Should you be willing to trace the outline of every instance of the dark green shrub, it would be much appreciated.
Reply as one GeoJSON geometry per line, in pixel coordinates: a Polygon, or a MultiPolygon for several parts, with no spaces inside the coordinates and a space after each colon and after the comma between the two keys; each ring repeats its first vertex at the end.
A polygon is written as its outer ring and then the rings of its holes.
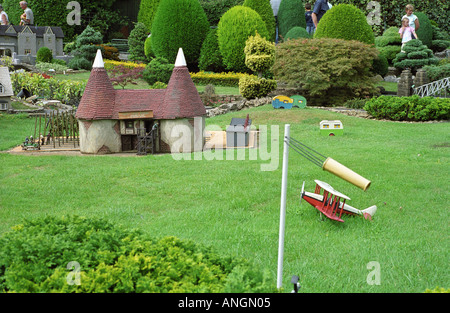
{"type": "Polygon", "coordinates": [[[199,0],[199,4],[200,3],[204,11],[211,26],[217,26],[220,19],[223,14],[231,8],[235,6],[243,4],[244,0],[199,0]]]}
{"type": "Polygon", "coordinates": [[[219,21],[218,30],[218,39],[219,47],[224,63],[228,70],[239,72],[247,72],[249,71],[245,64],[245,57],[244,48],[248,37],[253,35],[257,32],[263,37],[267,39],[269,38],[265,23],[257,12],[250,8],[242,6],[235,6],[226,12],[219,21]]]}
{"type": "Polygon", "coordinates": [[[450,77],[450,63],[449,63],[437,66],[424,66],[423,68],[426,72],[428,77],[431,82],[434,81],[446,78],[446,77],[450,77]]]}
{"type": "Polygon", "coordinates": [[[311,35],[307,32],[305,28],[297,26],[292,28],[286,33],[285,40],[291,39],[306,38],[311,38],[311,35]]]}
{"type": "Polygon", "coordinates": [[[152,25],[156,11],[161,0],[141,0],[140,2],[139,13],[138,11],[137,21],[143,23],[145,26],[147,30],[151,30],[152,25]]]}
{"type": "Polygon", "coordinates": [[[151,45],[155,56],[165,58],[171,62],[175,61],[179,48],[182,48],[189,68],[192,70],[198,66],[198,61],[202,44],[209,30],[209,24],[205,13],[197,0],[161,0],[152,25],[151,45]]]}
{"type": "Polygon", "coordinates": [[[52,64],[57,64],[65,66],[67,66],[67,65],[66,61],[65,61],[61,59],[54,59],[54,57],[51,61],[52,64]]]}
{"type": "Polygon", "coordinates": [[[215,253],[211,248],[173,237],[153,239],[136,230],[128,230],[101,219],[90,219],[73,216],[67,217],[48,217],[25,221],[22,225],[18,225],[11,231],[3,234],[0,238],[0,291],[26,293],[58,292],[69,293],[122,293],[179,292],[183,293],[206,292],[272,292],[277,290],[267,282],[267,275],[254,267],[248,261],[241,259],[224,258],[215,253]]]}
{"type": "Polygon", "coordinates": [[[93,63],[83,57],[76,57],[72,59],[71,59],[68,64],[67,66],[72,69],[79,70],[91,70],[92,68],[93,63]]]}
{"type": "Polygon", "coordinates": [[[147,36],[144,43],[144,51],[145,55],[149,61],[150,60],[154,57],[154,54],[151,48],[151,36],[147,36]]]}
{"type": "Polygon", "coordinates": [[[169,63],[167,59],[161,57],[157,57],[152,59],[145,69],[142,74],[144,79],[149,85],[153,85],[157,82],[161,82],[167,84],[169,81],[175,64],[169,63]]]}
{"type": "Polygon", "coordinates": [[[422,97],[415,95],[408,97],[398,97],[382,96],[370,99],[365,105],[364,108],[368,113],[377,119],[388,119],[398,121],[418,121],[441,120],[446,120],[450,119],[450,99],[446,98],[422,97]]]}
{"type": "Polygon", "coordinates": [[[46,47],[42,47],[37,51],[36,58],[36,62],[38,62],[51,63],[51,62],[53,58],[52,53],[50,49],[46,47]]]}
{"type": "MultiPolygon", "coordinates": [[[[73,59],[84,59],[92,63],[95,58],[97,50],[100,49],[103,51],[103,48],[98,45],[102,44],[102,35],[97,31],[93,27],[87,26],[85,30],[81,34],[77,36],[75,43],[75,47],[72,51],[72,54],[76,57],[73,59]]],[[[74,61],[73,64],[78,63],[74,61]]]]}
{"type": "Polygon", "coordinates": [[[257,12],[261,17],[265,23],[269,36],[268,40],[275,41],[276,27],[275,18],[273,14],[273,10],[271,5],[270,0],[245,0],[243,6],[251,8],[257,12]]]}
{"type": "Polygon", "coordinates": [[[450,46],[450,41],[446,40],[433,40],[432,42],[431,49],[435,52],[441,52],[449,48],[450,46]]]}
{"type": "Polygon", "coordinates": [[[133,61],[142,62],[147,62],[147,58],[145,54],[144,44],[149,32],[144,23],[136,22],[134,29],[130,33],[128,38],[129,54],[129,59],[133,61]]]}
{"type": "Polygon", "coordinates": [[[284,39],[286,35],[290,29],[296,26],[306,28],[306,25],[304,4],[302,0],[284,0],[280,3],[277,16],[279,36],[280,36],[284,39]]]}
{"type": "Polygon", "coordinates": [[[430,65],[437,64],[439,60],[435,58],[431,49],[427,48],[427,46],[422,44],[421,40],[413,39],[406,43],[403,47],[403,52],[398,53],[393,61],[394,66],[401,69],[410,68],[414,71],[417,69],[426,65],[430,65]]]}
{"type": "Polygon", "coordinates": [[[203,71],[210,71],[219,73],[225,71],[225,67],[219,48],[217,34],[217,28],[214,28],[209,31],[207,36],[204,41],[201,49],[199,61],[199,69],[203,71]]]}
{"type": "Polygon", "coordinates": [[[319,39],[299,39],[289,40],[276,46],[276,52],[275,63],[272,69],[275,78],[278,82],[282,82],[295,89],[308,99],[308,104],[317,105],[340,105],[350,99],[371,96],[378,91],[371,78],[373,74],[369,72],[373,61],[378,55],[376,48],[361,42],[327,38],[319,39]]]}
{"type": "Polygon", "coordinates": [[[378,58],[373,59],[373,63],[372,68],[375,74],[378,74],[384,77],[388,72],[388,70],[389,64],[387,59],[384,55],[380,54],[379,53],[378,58]]]}
{"type": "Polygon", "coordinates": [[[375,44],[375,38],[372,29],[368,23],[366,17],[363,12],[353,5],[345,4],[334,5],[330,10],[329,9],[320,20],[313,38],[336,38],[348,40],[357,40],[369,44],[375,44]]]}
{"type": "Polygon", "coordinates": [[[249,75],[245,75],[240,78],[239,83],[239,91],[242,96],[247,99],[251,99],[255,98],[264,97],[269,93],[277,88],[277,84],[275,80],[262,78],[258,78],[254,76],[249,75]]]}
{"type": "Polygon", "coordinates": [[[433,31],[431,23],[426,14],[419,12],[413,13],[417,16],[419,21],[420,25],[419,29],[416,32],[418,37],[422,42],[425,45],[429,48],[431,48],[432,47],[433,31]]]}

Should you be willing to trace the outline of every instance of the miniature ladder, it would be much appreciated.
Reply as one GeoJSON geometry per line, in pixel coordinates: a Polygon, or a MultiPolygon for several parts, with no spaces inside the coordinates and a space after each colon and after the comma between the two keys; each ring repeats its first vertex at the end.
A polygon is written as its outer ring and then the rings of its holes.
{"type": "Polygon", "coordinates": [[[152,155],[155,151],[155,129],[153,129],[147,134],[145,133],[145,129],[139,129],[137,138],[138,140],[136,147],[137,151],[137,155],[147,155],[149,151],[152,155]]]}

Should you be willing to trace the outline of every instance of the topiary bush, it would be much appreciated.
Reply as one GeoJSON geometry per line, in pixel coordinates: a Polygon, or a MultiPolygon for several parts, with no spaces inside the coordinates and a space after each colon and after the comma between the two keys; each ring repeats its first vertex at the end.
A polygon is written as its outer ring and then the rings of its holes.
{"type": "Polygon", "coordinates": [[[306,38],[311,38],[311,35],[307,32],[305,28],[297,26],[292,28],[286,33],[285,40],[291,39],[306,38]]]}
{"type": "Polygon", "coordinates": [[[226,12],[219,21],[217,35],[218,33],[218,42],[223,61],[228,70],[239,72],[248,72],[249,70],[245,64],[245,57],[244,48],[248,37],[253,35],[257,32],[263,37],[267,39],[269,38],[268,32],[264,22],[258,13],[249,7],[239,6],[235,6],[226,12]]]}
{"type": "Polygon", "coordinates": [[[269,40],[275,41],[276,31],[276,27],[275,18],[273,14],[273,10],[271,5],[270,0],[244,0],[243,6],[251,8],[257,12],[261,17],[265,23],[269,36],[269,40]]]}
{"type": "Polygon", "coordinates": [[[450,77],[450,62],[445,64],[433,66],[424,66],[423,68],[426,72],[430,82],[443,79],[449,77],[450,77]]]}
{"type": "Polygon", "coordinates": [[[389,64],[387,59],[383,54],[379,54],[378,57],[373,60],[373,62],[372,69],[374,73],[382,76],[383,78],[388,72],[389,68],[389,64]]]}
{"type": "Polygon", "coordinates": [[[350,99],[371,96],[379,92],[374,83],[370,70],[373,61],[378,55],[378,51],[372,46],[356,41],[327,38],[319,39],[299,39],[289,40],[276,46],[275,62],[272,70],[275,78],[279,84],[284,83],[289,87],[296,89],[308,99],[308,104],[329,106],[340,105],[350,99]]]}
{"type": "Polygon", "coordinates": [[[393,61],[393,65],[398,68],[402,69],[409,68],[413,71],[426,65],[433,65],[438,63],[440,61],[434,57],[432,50],[425,45],[423,45],[421,40],[414,39],[407,42],[403,47],[403,51],[397,54],[395,59],[393,61]]]}
{"type": "Polygon", "coordinates": [[[149,32],[147,28],[144,23],[136,22],[134,29],[130,33],[128,38],[129,54],[129,59],[133,61],[142,62],[147,63],[147,58],[145,54],[145,50],[144,45],[147,38],[149,32]]]}
{"type": "Polygon", "coordinates": [[[181,240],[175,237],[166,237],[159,239],[150,238],[137,230],[130,230],[114,225],[105,219],[79,217],[75,216],[61,217],[48,217],[26,220],[23,224],[15,226],[12,231],[2,234],[0,238],[0,291],[5,292],[32,293],[52,292],[71,293],[131,293],[176,292],[180,293],[217,292],[276,292],[275,286],[269,283],[267,273],[255,267],[246,260],[220,256],[209,247],[199,245],[191,241],[181,240]]]}
{"type": "Polygon", "coordinates": [[[217,26],[220,19],[223,14],[231,8],[238,5],[243,5],[244,0],[199,0],[199,1],[207,17],[208,21],[211,26],[217,26]]]}
{"type": "Polygon", "coordinates": [[[340,4],[334,6],[326,12],[319,22],[313,38],[335,38],[349,40],[356,40],[364,43],[371,44],[375,44],[375,37],[371,27],[367,22],[366,17],[362,11],[353,5],[347,4],[340,4]]]}
{"type": "Polygon", "coordinates": [[[297,26],[301,27],[306,28],[306,25],[304,4],[302,0],[284,0],[280,3],[277,16],[279,36],[283,39],[287,36],[286,35],[290,29],[297,26]]]}
{"type": "Polygon", "coordinates": [[[414,95],[409,97],[398,97],[382,96],[373,98],[366,102],[364,109],[365,110],[376,119],[388,119],[398,121],[418,121],[441,120],[446,120],[450,119],[450,99],[447,98],[421,97],[414,95]]]}
{"type": "Polygon", "coordinates": [[[149,85],[153,85],[157,82],[161,82],[167,84],[168,84],[174,67],[174,63],[169,63],[167,59],[161,57],[157,57],[152,59],[148,65],[147,65],[142,74],[143,78],[149,85]]]}
{"type": "Polygon", "coordinates": [[[198,61],[202,44],[209,30],[209,24],[205,13],[197,0],[161,0],[153,22],[151,33],[151,46],[155,56],[165,58],[171,62],[175,61],[179,48],[182,48],[189,68],[192,70],[198,67],[198,61]]]}
{"type": "Polygon", "coordinates": [[[270,69],[274,62],[275,54],[275,44],[263,38],[256,32],[255,36],[251,36],[247,39],[246,44],[244,48],[245,58],[245,62],[246,66],[254,72],[258,74],[261,78],[263,73],[270,69]]]}
{"type": "Polygon", "coordinates": [[[419,12],[415,12],[414,14],[416,15],[419,21],[420,25],[419,29],[416,32],[418,37],[422,42],[425,45],[429,48],[433,47],[432,46],[433,33],[433,29],[430,21],[425,13],[419,12]]]}
{"type": "Polygon", "coordinates": [[[225,71],[225,66],[223,63],[223,59],[219,49],[217,34],[217,28],[213,28],[209,30],[209,31],[207,36],[204,41],[200,52],[199,65],[199,69],[202,71],[222,72],[225,71]]]}
{"type": "Polygon", "coordinates": [[[385,57],[390,65],[392,65],[392,61],[401,50],[402,40],[398,33],[399,27],[391,27],[384,31],[383,35],[375,38],[375,44],[381,55],[385,57]]]}
{"type": "Polygon", "coordinates": [[[52,53],[50,49],[46,47],[42,47],[37,51],[36,58],[36,62],[51,63],[51,62],[53,58],[52,53]]]}
{"type": "Polygon", "coordinates": [[[275,80],[255,77],[250,75],[243,75],[239,80],[239,91],[242,96],[247,99],[259,98],[267,96],[269,93],[277,88],[277,84],[275,80]]]}
{"type": "Polygon", "coordinates": [[[145,26],[147,30],[151,30],[152,25],[154,17],[158,7],[161,0],[141,0],[140,3],[137,19],[137,21],[143,23],[145,26]]]}

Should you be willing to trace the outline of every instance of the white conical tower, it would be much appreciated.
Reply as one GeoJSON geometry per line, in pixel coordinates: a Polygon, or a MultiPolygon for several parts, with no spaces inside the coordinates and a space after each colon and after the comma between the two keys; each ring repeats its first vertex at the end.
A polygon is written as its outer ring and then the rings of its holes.
{"type": "Polygon", "coordinates": [[[184,54],[182,48],[179,48],[175,63],[175,67],[183,66],[187,66],[187,65],[184,54]]]}
{"type": "Polygon", "coordinates": [[[97,53],[92,67],[95,68],[104,68],[104,64],[101,52],[100,48],[99,50],[98,48],[97,53]]]}

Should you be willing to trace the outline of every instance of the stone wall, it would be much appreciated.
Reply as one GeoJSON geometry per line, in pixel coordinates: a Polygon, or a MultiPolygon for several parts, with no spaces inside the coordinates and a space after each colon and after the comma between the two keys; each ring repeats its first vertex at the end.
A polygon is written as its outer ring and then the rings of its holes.
{"type": "Polygon", "coordinates": [[[272,104],[272,97],[268,96],[270,97],[266,97],[248,100],[247,99],[243,99],[236,101],[228,103],[221,104],[220,106],[213,108],[207,110],[207,116],[210,117],[223,114],[234,111],[237,111],[248,108],[261,106],[267,104],[272,104]]]}

